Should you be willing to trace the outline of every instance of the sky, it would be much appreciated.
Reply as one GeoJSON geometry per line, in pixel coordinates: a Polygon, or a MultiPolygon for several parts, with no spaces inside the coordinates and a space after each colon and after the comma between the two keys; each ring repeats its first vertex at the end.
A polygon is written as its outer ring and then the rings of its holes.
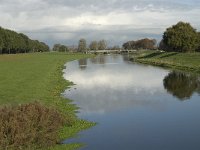
{"type": "Polygon", "coordinates": [[[131,40],[135,40],[143,38],[154,38],[160,40],[164,31],[172,25],[180,21],[188,22],[199,31],[200,29],[200,0],[97,0],[24,0],[0,0],[0,26],[9,29],[24,33],[33,39],[37,39],[46,43],[50,46],[56,43],[64,44],[70,46],[77,45],[80,38],[85,38],[89,44],[93,40],[97,40],[106,39],[109,45],[121,45],[125,42],[131,40]]]}

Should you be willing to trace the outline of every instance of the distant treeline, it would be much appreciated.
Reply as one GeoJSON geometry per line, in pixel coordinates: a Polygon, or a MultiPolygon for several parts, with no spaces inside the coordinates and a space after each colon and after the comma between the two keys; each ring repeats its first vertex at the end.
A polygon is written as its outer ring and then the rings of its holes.
{"type": "Polygon", "coordinates": [[[2,28],[1,26],[0,29],[0,54],[10,54],[21,53],[36,52],[40,52],[49,51],[49,46],[44,43],[37,40],[32,40],[27,36],[21,33],[17,33],[17,32],[2,28]]]}
{"type": "Polygon", "coordinates": [[[123,44],[123,48],[129,50],[131,50],[136,49],[134,50],[143,49],[156,49],[156,43],[157,43],[155,39],[150,39],[147,38],[143,39],[135,41],[129,41],[123,44]]]}
{"type": "MultiPolygon", "coordinates": [[[[107,45],[107,41],[103,39],[99,41],[91,41],[91,42],[88,46],[87,43],[86,39],[82,38],[81,38],[78,43],[78,46],[76,47],[69,47],[65,45],[59,44],[55,44],[53,47],[53,51],[64,52],[72,51],[75,52],[84,52],[84,53],[91,50],[91,51],[102,50],[106,50],[108,48],[107,45]]],[[[120,49],[119,46],[115,46],[113,47],[109,47],[109,49],[114,49],[116,48],[120,49]]]]}
{"type": "Polygon", "coordinates": [[[142,49],[150,49],[148,50],[154,49],[158,49],[166,51],[181,52],[191,52],[200,51],[200,32],[199,32],[188,23],[182,22],[178,22],[177,24],[167,28],[163,35],[163,37],[160,43],[156,47],[156,40],[154,39],[149,39],[147,38],[135,41],[129,41],[125,43],[122,45],[124,49],[133,49],[137,50],[142,49]]]}

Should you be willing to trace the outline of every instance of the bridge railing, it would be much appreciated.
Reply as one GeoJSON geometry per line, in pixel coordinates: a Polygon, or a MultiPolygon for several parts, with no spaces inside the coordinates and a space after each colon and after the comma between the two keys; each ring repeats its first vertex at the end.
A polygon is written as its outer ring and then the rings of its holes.
{"type": "Polygon", "coordinates": [[[118,53],[129,52],[127,53],[131,52],[135,52],[138,50],[100,50],[92,51],[94,50],[88,52],[91,53],[116,53],[116,52],[118,53]]]}

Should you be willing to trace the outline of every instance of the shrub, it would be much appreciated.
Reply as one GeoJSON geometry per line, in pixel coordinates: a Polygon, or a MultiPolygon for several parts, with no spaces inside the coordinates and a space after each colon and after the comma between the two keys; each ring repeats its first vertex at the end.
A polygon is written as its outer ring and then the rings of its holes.
{"type": "Polygon", "coordinates": [[[52,108],[46,108],[48,107],[42,105],[37,102],[36,102],[28,104],[20,105],[16,107],[12,106],[5,106],[1,108],[0,109],[0,149],[35,149],[39,148],[52,146],[58,143],[58,130],[59,130],[61,126],[65,124],[65,119],[63,115],[59,112],[56,110],[52,108]]]}

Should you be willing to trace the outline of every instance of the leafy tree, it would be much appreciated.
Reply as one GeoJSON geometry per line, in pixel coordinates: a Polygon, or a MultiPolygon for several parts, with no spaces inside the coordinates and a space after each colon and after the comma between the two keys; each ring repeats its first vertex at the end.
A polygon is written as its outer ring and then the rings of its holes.
{"type": "Polygon", "coordinates": [[[98,42],[96,41],[92,41],[89,46],[90,50],[98,50],[98,42]]]}
{"type": "Polygon", "coordinates": [[[158,49],[161,50],[168,51],[170,49],[169,46],[166,45],[163,41],[163,39],[162,39],[159,44],[158,49]]]}
{"type": "Polygon", "coordinates": [[[98,43],[98,49],[101,50],[105,50],[107,47],[107,42],[104,40],[100,40],[98,43]]]}
{"type": "Polygon", "coordinates": [[[24,42],[24,43],[23,47],[25,48],[23,48],[25,53],[30,51],[29,43],[29,39],[28,36],[25,35],[21,33],[18,35],[20,35],[24,42]]]}
{"type": "Polygon", "coordinates": [[[0,53],[18,53],[35,52],[39,52],[49,51],[49,47],[45,43],[37,41],[38,40],[32,40],[27,37],[29,36],[23,35],[25,34],[15,32],[15,31],[8,30],[0,27],[0,53]]]}
{"type": "Polygon", "coordinates": [[[69,51],[68,47],[64,45],[59,44],[55,44],[53,48],[53,51],[64,52],[65,52],[69,51]]]}
{"type": "Polygon", "coordinates": [[[169,51],[184,52],[191,52],[195,51],[198,47],[198,35],[196,31],[189,23],[180,22],[176,24],[169,28],[164,32],[163,39],[164,44],[170,48],[169,51]]]}
{"type": "Polygon", "coordinates": [[[79,52],[86,52],[87,51],[87,47],[86,40],[82,38],[82,39],[79,40],[78,49],[79,52]]]}
{"type": "Polygon", "coordinates": [[[67,52],[68,51],[68,47],[64,45],[61,45],[60,49],[58,50],[61,52],[67,52]]]}
{"type": "Polygon", "coordinates": [[[135,41],[129,41],[125,43],[124,42],[123,47],[124,49],[129,50],[133,49],[135,48],[131,47],[135,45],[135,41]]]}
{"type": "Polygon", "coordinates": [[[155,39],[150,39],[147,38],[143,39],[136,41],[136,46],[134,46],[138,49],[155,49],[156,41],[155,39]]]}
{"type": "Polygon", "coordinates": [[[123,44],[123,48],[128,50],[135,49],[155,49],[156,45],[155,47],[156,43],[156,40],[154,39],[150,39],[146,38],[144,39],[143,39],[135,41],[129,41],[123,44]]]}
{"type": "Polygon", "coordinates": [[[59,51],[59,49],[61,45],[62,44],[54,44],[53,49],[53,51],[59,51]]]}
{"type": "Polygon", "coordinates": [[[0,35],[0,54],[2,54],[2,51],[4,47],[3,38],[1,34],[0,35]]]}
{"type": "Polygon", "coordinates": [[[200,32],[198,32],[198,46],[197,51],[199,51],[200,53],[200,32]]]}

